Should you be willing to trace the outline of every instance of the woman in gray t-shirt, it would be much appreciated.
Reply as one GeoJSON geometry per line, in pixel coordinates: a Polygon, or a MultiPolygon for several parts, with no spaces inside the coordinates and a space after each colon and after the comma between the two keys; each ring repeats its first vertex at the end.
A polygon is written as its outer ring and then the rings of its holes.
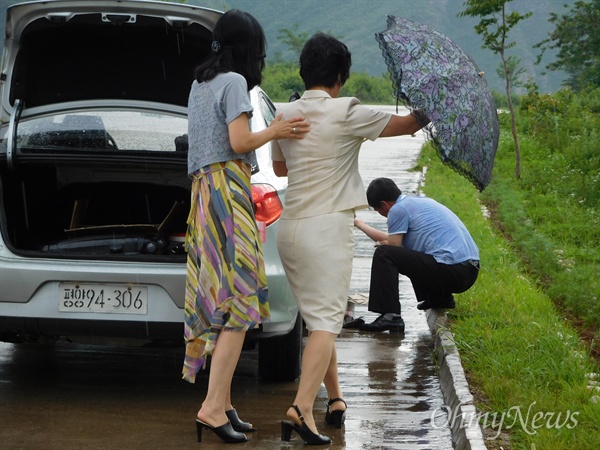
{"type": "Polygon", "coordinates": [[[192,194],[186,241],[188,256],[185,307],[185,329],[186,352],[182,377],[193,384],[197,372],[204,367],[208,356],[212,355],[207,394],[197,414],[196,423],[199,442],[204,428],[208,428],[227,443],[244,442],[248,438],[242,433],[256,430],[251,424],[240,420],[231,402],[230,391],[232,378],[240,354],[246,331],[270,317],[267,295],[267,284],[262,249],[254,217],[250,184],[251,166],[256,160],[253,151],[273,139],[302,138],[310,127],[301,117],[283,121],[278,116],[267,129],[251,133],[249,122],[252,112],[248,91],[260,83],[264,62],[266,42],[262,27],[252,15],[238,10],[232,10],[225,13],[215,25],[210,55],[196,70],[189,97],[188,172],[192,180],[192,194]]]}

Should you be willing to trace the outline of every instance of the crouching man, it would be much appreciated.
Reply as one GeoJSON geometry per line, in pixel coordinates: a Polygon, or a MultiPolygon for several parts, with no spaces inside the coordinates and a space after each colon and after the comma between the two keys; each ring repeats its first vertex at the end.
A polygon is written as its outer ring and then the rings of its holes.
{"type": "Polygon", "coordinates": [[[417,307],[420,311],[432,308],[455,308],[455,301],[452,294],[465,292],[475,283],[479,272],[479,251],[470,234],[462,222],[450,209],[430,198],[404,195],[392,179],[379,178],[372,181],[367,190],[368,204],[387,219],[387,233],[366,225],[363,220],[355,219],[354,225],[372,239],[380,244],[374,252],[372,264],[369,297],[369,310],[381,314],[373,323],[358,324],[361,330],[376,331],[404,332],[404,324],[401,314],[398,283],[399,274],[407,276],[411,281],[418,302],[417,307]]]}

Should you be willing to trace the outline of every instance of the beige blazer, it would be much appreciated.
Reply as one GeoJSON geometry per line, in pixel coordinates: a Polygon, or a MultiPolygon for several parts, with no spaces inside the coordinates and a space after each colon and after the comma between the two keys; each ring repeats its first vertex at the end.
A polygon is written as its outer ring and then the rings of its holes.
{"type": "Polygon", "coordinates": [[[280,107],[277,113],[283,113],[283,120],[302,115],[310,124],[311,130],[302,140],[290,139],[272,141],[272,159],[276,161],[285,161],[288,172],[288,187],[282,219],[299,219],[338,211],[362,209],[368,206],[363,182],[358,169],[358,158],[361,145],[366,139],[376,140],[391,118],[391,114],[373,110],[361,104],[358,99],[349,97],[333,98],[325,91],[317,90],[307,90],[299,100],[280,107]]]}

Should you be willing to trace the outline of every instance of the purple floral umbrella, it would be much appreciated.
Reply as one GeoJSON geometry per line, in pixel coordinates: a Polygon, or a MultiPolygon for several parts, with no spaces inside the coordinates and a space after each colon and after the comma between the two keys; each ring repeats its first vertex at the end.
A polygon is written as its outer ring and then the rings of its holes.
{"type": "Polygon", "coordinates": [[[375,35],[391,75],[396,97],[410,109],[422,111],[432,122],[424,129],[430,137],[442,161],[467,178],[481,191],[489,184],[499,137],[499,126],[496,106],[482,72],[463,50],[446,36],[427,26],[402,18],[388,16],[387,29],[375,35]]]}

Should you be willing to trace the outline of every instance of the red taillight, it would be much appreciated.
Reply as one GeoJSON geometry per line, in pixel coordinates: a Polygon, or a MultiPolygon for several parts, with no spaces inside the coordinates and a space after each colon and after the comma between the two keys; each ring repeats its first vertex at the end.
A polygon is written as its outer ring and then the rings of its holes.
{"type": "Polygon", "coordinates": [[[276,190],[273,186],[266,184],[252,184],[252,198],[254,205],[255,217],[257,222],[265,222],[267,226],[276,221],[282,213],[283,207],[276,190]]]}

